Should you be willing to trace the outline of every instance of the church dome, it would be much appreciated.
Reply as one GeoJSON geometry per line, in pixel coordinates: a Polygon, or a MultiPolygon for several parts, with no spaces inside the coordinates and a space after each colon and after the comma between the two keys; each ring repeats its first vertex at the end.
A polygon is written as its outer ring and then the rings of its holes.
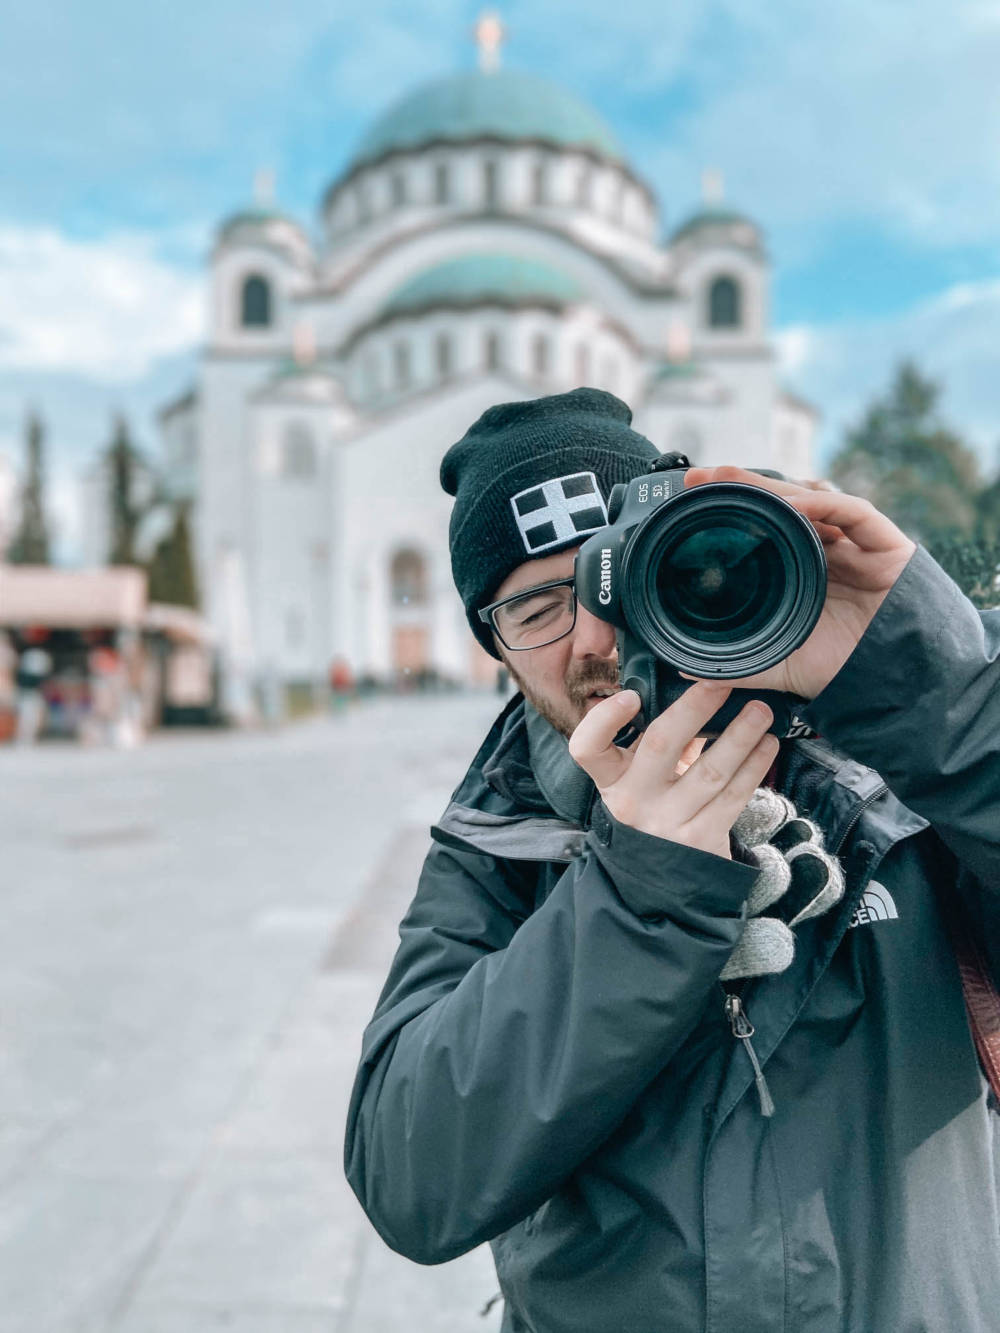
{"type": "Polygon", "coordinates": [[[624,153],[611,131],[591,108],[564,89],[534,75],[506,70],[455,74],[423,86],[399,100],[375,121],[361,142],[351,166],[375,160],[392,151],[409,150],[440,142],[456,143],[484,138],[541,142],[561,147],[590,150],[609,160],[624,163],[624,153]]]}
{"type": "Polygon", "coordinates": [[[216,238],[216,247],[221,248],[263,245],[289,253],[298,262],[308,261],[310,253],[309,241],[302,227],[288,215],[269,207],[252,207],[229,216],[219,226],[216,238]]]}
{"type": "Polygon", "coordinates": [[[721,206],[705,207],[691,216],[675,230],[670,238],[672,244],[687,240],[705,240],[710,242],[722,236],[729,240],[753,247],[759,246],[760,234],[756,224],[744,214],[721,206]]]}
{"type": "Polygon", "coordinates": [[[534,302],[560,306],[585,299],[585,293],[575,279],[547,263],[511,255],[491,253],[464,255],[427,269],[410,279],[391,296],[383,311],[384,315],[410,313],[441,306],[464,307],[489,302],[518,305],[534,302]]]}

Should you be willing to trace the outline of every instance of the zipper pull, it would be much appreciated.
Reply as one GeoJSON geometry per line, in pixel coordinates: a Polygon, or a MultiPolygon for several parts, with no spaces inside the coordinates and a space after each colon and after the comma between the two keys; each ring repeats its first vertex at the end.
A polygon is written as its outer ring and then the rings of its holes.
{"type": "Polygon", "coordinates": [[[725,1013],[735,1038],[743,1043],[752,1065],[762,1114],[765,1118],[773,1116],[775,1109],[762,1069],[751,1041],[755,1031],[746,1014],[739,996],[728,992],[725,1001],[725,1013]]]}

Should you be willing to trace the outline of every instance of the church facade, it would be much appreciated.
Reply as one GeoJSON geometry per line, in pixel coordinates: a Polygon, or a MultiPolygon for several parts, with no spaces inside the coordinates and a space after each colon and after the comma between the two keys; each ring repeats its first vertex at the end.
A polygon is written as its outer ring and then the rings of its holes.
{"type": "Polygon", "coordinates": [[[240,213],[220,227],[211,260],[209,330],[194,389],[160,413],[167,472],[175,498],[191,502],[203,605],[231,670],[251,681],[267,677],[290,685],[323,679],[334,657],[346,658],[356,674],[387,680],[426,670],[452,679],[486,678],[493,666],[471,638],[450,575],[446,533],[450,501],[438,484],[443,451],[492,403],[594,385],[617,393],[633,407],[636,427],[663,449],[681,449],[696,463],[739,462],[809,476],[815,421],[811,408],[780,389],[769,325],[769,265],[761,233],[750,218],[710,203],[664,238],[657,201],[605,123],[562,87],[508,70],[482,70],[441,79],[406,96],[376,121],[322,199],[316,243],[296,221],[270,207],[240,213]]]}

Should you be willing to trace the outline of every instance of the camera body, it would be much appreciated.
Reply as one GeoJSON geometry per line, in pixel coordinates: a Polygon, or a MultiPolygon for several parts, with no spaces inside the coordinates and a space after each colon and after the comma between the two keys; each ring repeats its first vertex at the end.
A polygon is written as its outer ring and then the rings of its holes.
{"type": "MultiPolygon", "coordinates": [[[[718,481],[685,490],[686,456],[674,453],[662,456],[649,472],[613,489],[609,502],[609,525],[585,541],[576,559],[576,596],[590,613],[616,627],[621,684],[638,691],[643,707],[636,724],[642,726],[679,698],[692,682],[682,676],[727,680],[755,675],[776,665],[803,643],[819,618],[827,591],[824,548],[811,524],[780,496],[751,485],[718,481]]],[[[701,734],[716,737],[750,698],[762,698],[775,713],[771,730],[781,737],[793,730],[795,697],[775,691],[735,689],[701,734]]]]}

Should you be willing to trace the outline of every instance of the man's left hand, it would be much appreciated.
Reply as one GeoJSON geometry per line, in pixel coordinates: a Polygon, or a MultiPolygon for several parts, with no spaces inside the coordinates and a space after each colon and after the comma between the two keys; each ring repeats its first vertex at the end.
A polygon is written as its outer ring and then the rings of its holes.
{"type": "Polygon", "coordinates": [[[803,483],[776,480],[733,466],[711,468],[693,467],[685,475],[685,488],[712,482],[736,482],[756,486],[781,496],[812,523],[823,545],[828,565],[827,597],[818,622],[804,644],[771,670],[738,680],[740,688],[764,688],[785,691],[810,700],[821,692],[847,661],[916,548],[912,540],[867,500],[803,483]]]}

